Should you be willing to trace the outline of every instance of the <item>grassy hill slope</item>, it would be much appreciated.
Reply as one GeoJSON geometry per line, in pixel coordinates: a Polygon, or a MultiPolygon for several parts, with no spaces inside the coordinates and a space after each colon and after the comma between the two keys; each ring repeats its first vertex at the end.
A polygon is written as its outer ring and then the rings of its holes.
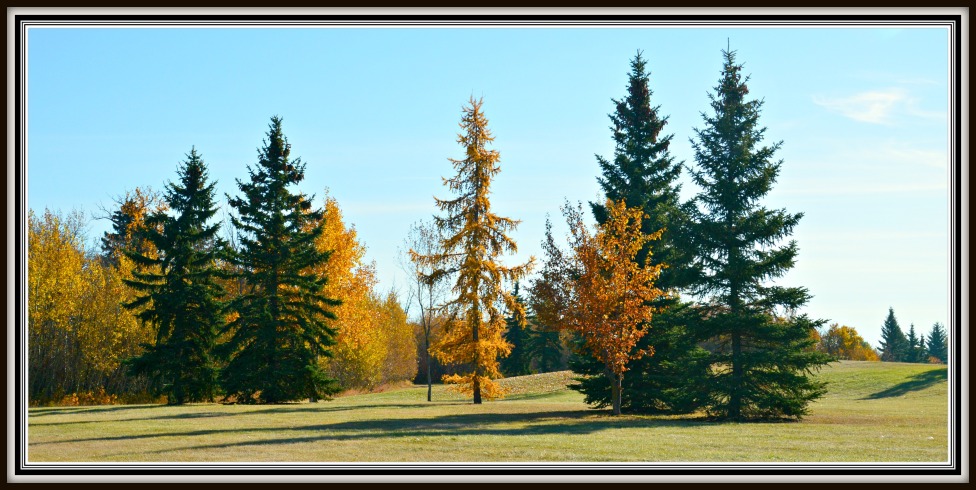
{"type": "Polygon", "coordinates": [[[30,461],[241,461],[250,462],[283,461],[336,462],[373,461],[399,462],[420,461],[538,461],[561,462],[588,461],[697,462],[707,461],[774,462],[935,462],[947,460],[948,401],[945,367],[914,364],[854,362],[839,362],[827,367],[817,375],[830,383],[828,395],[811,406],[811,414],[799,423],[715,423],[691,417],[631,416],[610,417],[607,411],[587,408],[579,394],[564,388],[572,373],[552,373],[501,380],[511,391],[507,399],[476,405],[438,385],[434,388],[434,403],[425,402],[426,386],[344,397],[327,402],[261,406],[199,404],[177,407],[147,405],[39,408],[29,410],[28,457],[30,461]]]}

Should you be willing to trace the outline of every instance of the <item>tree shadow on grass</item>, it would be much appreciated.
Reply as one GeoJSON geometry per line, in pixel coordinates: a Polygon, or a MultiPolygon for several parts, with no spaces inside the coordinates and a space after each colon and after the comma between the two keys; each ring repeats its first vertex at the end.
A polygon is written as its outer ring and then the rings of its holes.
{"type": "Polygon", "coordinates": [[[211,429],[188,431],[169,431],[52,441],[39,444],[126,441],[156,438],[189,438],[222,434],[230,438],[245,434],[274,434],[266,439],[161,449],[158,453],[177,451],[313,442],[331,440],[359,440],[413,437],[443,437],[499,435],[537,435],[558,434],[581,435],[609,429],[620,429],[699,425],[705,423],[700,420],[684,420],[619,417],[613,417],[588,410],[571,410],[516,413],[461,414],[433,417],[387,418],[287,427],[266,427],[211,429]],[[300,431],[311,434],[294,437],[286,436],[300,431]]]}
{"type": "MultiPolygon", "coordinates": [[[[302,432],[318,432],[313,435],[290,437],[275,437],[264,439],[182,447],[153,451],[157,453],[193,450],[209,450],[250,446],[266,446],[333,441],[412,438],[452,438],[468,436],[511,436],[584,435],[610,429],[625,429],[697,425],[704,423],[700,420],[687,420],[618,418],[583,410],[569,411],[551,411],[503,414],[466,414],[442,416],[436,418],[390,419],[376,419],[290,428],[284,430],[302,432]]],[[[270,429],[257,429],[261,431],[273,431],[270,429]]],[[[439,444],[435,439],[430,444],[439,444]]]]}
{"type": "Polygon", "coordinates": [[[918,391],[947,380],[947,369],[936,369],[914,375],[908,380],[892,387],[865,397],[864,399],[877,399],[900,396],[913,391],[918,391]]]}
{"type": "Polygon", "coordinates": [[[28,413],[29,418],[41,417],[55,415],[70,415],[90,413],[106,413],[122,411],[127,412],[138,410],[164,407],[167,405],[120,405],[118,406],[105,406],[73,407],[47,408],[30,409],[28,413]]]}
{"type": "MultiPolygon", "coordinates": [[[[121,422],[156,420],[172,420],[223,417],[238,417],[271,413],[322,413],[362,409],[390,408],[390,409],[422,407],[424,405],[394,404],[360,405],[352,406],[306,405],[297,406],[285,404],[273,406],[265,409],[234,412],[209,412],[183,413],[167,415],[158,415],[147,417],[133,417],[106,419],[55,422],[47,423],[32,423],[28,425],[36,427],[121,422]]],[[[89,409],[59,414],[64,415],[91,412],[107,413],[123,411],[118,415],[124,415],[126,409],[152,408],[164,408],[168,407],[181,408],[186,408],[186,406],[155,405],[146,407],[140,406],[117,407],[96,409],[89,409]]],[[[47,415],[46,412],[35,416],[47,415]]]]}

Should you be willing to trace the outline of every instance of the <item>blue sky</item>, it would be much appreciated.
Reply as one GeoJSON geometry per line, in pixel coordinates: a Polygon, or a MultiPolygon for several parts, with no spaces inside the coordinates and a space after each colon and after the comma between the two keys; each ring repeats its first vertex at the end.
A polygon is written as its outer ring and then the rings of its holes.
{"type": "MultiPolygon", "coordinates": [[[[493,184],[493,205],[497,213],[523,221],[514,236],[521,250],[510,262],[539,255],[547,213],[561,234],[559,208],[564,199],[587,201],[599,199],[597,155],[612,156],[608,114],[613,110],[611,99],[624,97],[630,59],[641,49],[648,61],[653,101],[670,120],[664,132],[673,135],[672,154],[694,166],[691,139],[721,73],[722,51],[729,43],[750,78],[750,95],[766,100],[761,118],[769,142],[783,141],[781,174],[765,205],[805,214],[793,236],[801,247],[796,267],[777,283],[806,286],[814,296],[804,312],[854,327],[875,347],[889,305],[903,327],[928,332],[933,323],[948,321],[949,267],[948,30],[933,28],[596,28],[31,28],[28,32],[28,203],[33,210],[83,210],[90,216],[136,186],[161,189],[193,145],[202,154],[221,193],[237,194],[235,179],[245,179],[273,115],[280,115],[294,154],[308,164],[302,190],[321,199],[327,187],[376,262],[382,290],[405,284],[396,256],[411,223],[436,213],[433,197],[451,197],[441,178],[454,174],[448,159],[464,156],[456,138],[462,107],[471,96],[482,97],[503,169],[493,184]]],[[[88,230],[93,239],[107,229],[108,221],[93,219],[88,230]]],[[[698,191],[686,178],[682,194],[688,199],[698,191]]]]}

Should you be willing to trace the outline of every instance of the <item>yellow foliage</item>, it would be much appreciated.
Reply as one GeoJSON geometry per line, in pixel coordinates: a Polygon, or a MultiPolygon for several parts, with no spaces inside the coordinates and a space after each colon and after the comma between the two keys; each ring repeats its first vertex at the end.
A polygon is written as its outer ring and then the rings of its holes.
{"type": "Polygon", "coordinates": [[[332,357],[321,359],[322,366],[347,389],[373,389],[384,383],[412,378],[416,368],[416,350],[412,332],[406,321],[406,316],[393,296],[382,302],[375,297],[374,290],[377,283],[374,263],[364,263],[366,248],[358,241],[355,229],[344,224],[341,211],[336,200],[327,195],[324,210],[323,232],[316,241],[317,249],[332,251],[330,259],[313,272],[327,276],[328,282],[323,292],[325,296],[341,299],[342,305],[331,308],[338,318],[330,324],[338,328],[337,343],[331,348],[332,357]]]}
{"type": "Polygon", "coordinates": [[[114,379],[116,389],[124,383],[125,377],[120,375],[122,359],[140,353],[140,343],[151,339],[149,329],[140,325],[132,313],[125,310],[119,303],[132,297],[132,292],[121,280],[132,267],[122,255],[118,267],[103,263],[98,256],[87,252],[84,247],[84,216],[79,212],[63,215],[46,211],[40,218],[31,211],[28,216],[28,350],[29,392],[33,403],[64,401],[65,393],[75,393],[84,404],[97,399],[82,394],[106,389],[104,384],[114,379]]]}
{"type": "Polygon", "coordinates": [[[133,313],[122,307],[121,303],[131,301],[135,298],[135,292],[122,281],[131,277],[132,263],[126,256],[120,256],[116,266],[98,266],[94,264],[86,269],[86,287],[83,298],[82,315],[84,319],[78,332],[86,361],[92,366],[101,371],[108,372],[118,368],[122,360],[136,355],[141,352],[140,344],[151,342],[153,334],[151,326],[140,323],[133,313]]]}
{"type": "Polygon", "coordinates": [[[391,292],[382,303],[377,305],[379,309],[377,321],[379,329],[384,335],[387,348],[387,354],[384,363],[383,376],[384,382],[410,381],[415,376],[417,368],[417,345],[412,326],[408,322],[407,315],[399,303],[396,295],[391,292]]]}
{"type": "Polygon", "coordinates": [[[839,359],[867,361],[880,361],[878,355],[862,337],[857,332],[854,328],[847,326],[841,326],[835,323],[830,326],[828,331],[821,336],[818,348],[824,352],[839,359]]]}
{"type": "Polygon", "coordinates": [[[53,405],[60,406],[79,406],[102,405],[119,404],[119,397],[114,394],[107,394],[104,387],[100,387],[95,391],[90,391],[79,393],[74,393],[66,395],[53,405]]]}
{"type": "Polygon", "coordinates": [[[423,280],[434,283],[445,277],[457,275],[453,290],[455,297],[444,306],[452,318],[443,336],[432,346],[433,354],[445,364],[455,363],[470,366],[473,372],[443,378],[445,382],[458,384],[458,391],[474,394],[474,403],[480,403],[482,397],[489,399],[501,397],[504,391],[491,380],[501,377],[498,358],[509,355],[512,345],[502,337],[507,327],[500,303],[524,322],[524,308],[502,286],[503,281],[515,282],[525,276],[532,267],[534,259],[522,265],[506,267],[499,264],[499,256],[503,253],[517,253],[516,243],[505,234],[515,229],[520,222],[493,214],[490,209],[489,189],[492,177],[500,171],[499,153],[485,146],[494,139],[487,127],[487,120],[481,109],[482,101],[472,98],[464,109],[457,142],[465,147],[465,159],[450,159],[458,174],[443,181],[459,197],[448,200],[434,198],[437,206],[448,213],[448,217],[434,218],[442,239],[438,251],[432,254],[421,254],[411,250],[411,258],[421,267],[434,269],[423,280]]]}

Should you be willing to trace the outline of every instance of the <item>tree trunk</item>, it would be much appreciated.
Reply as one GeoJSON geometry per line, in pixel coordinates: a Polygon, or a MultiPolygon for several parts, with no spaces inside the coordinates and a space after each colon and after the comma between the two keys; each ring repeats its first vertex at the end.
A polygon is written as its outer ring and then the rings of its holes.
{"type": "Polygon", "coordinates": [[[612,415],[621,415],[622,393],[622,381],[623,373],[612,375],[612,415]]]}
{"type": "MultiPolygon", "coordinates": [[[[473,404],[481,404],[482,402],[480,382],[479,378],[481,366],[477,348],[479,341],[479,324],[475,323],[472,329],[473,339],[473,343],[475,346],[474,366],[473,385],[473,404]]],[[[480,311],[476,310],[476,315],[480,316],[481,315],[480,311]]]]}
{"type": "Polygon", "coordinates": [[[741,336],[740,332],[736,331],[732,333],[732,387],[730,391],[729,410],[729,418],[736,420],[740,419],[741,413],[743,374],[741,355],[741,336]]]}
{"type": "Polygon", "coordinates": [[[476,374],[473,383],[473,404],[481,404],[482,402],[480,382],[476,374]]]}
{"type": "Polygon", "coordinates": [[[430,353],[429,340],[428,339],[426,348],[427,354],[426,364],[427,370],[427,383],[428,387],[427,394],[427,401],[430,402],[432,401],[432,388],[431,365],[431,358],[430,353]]]}

